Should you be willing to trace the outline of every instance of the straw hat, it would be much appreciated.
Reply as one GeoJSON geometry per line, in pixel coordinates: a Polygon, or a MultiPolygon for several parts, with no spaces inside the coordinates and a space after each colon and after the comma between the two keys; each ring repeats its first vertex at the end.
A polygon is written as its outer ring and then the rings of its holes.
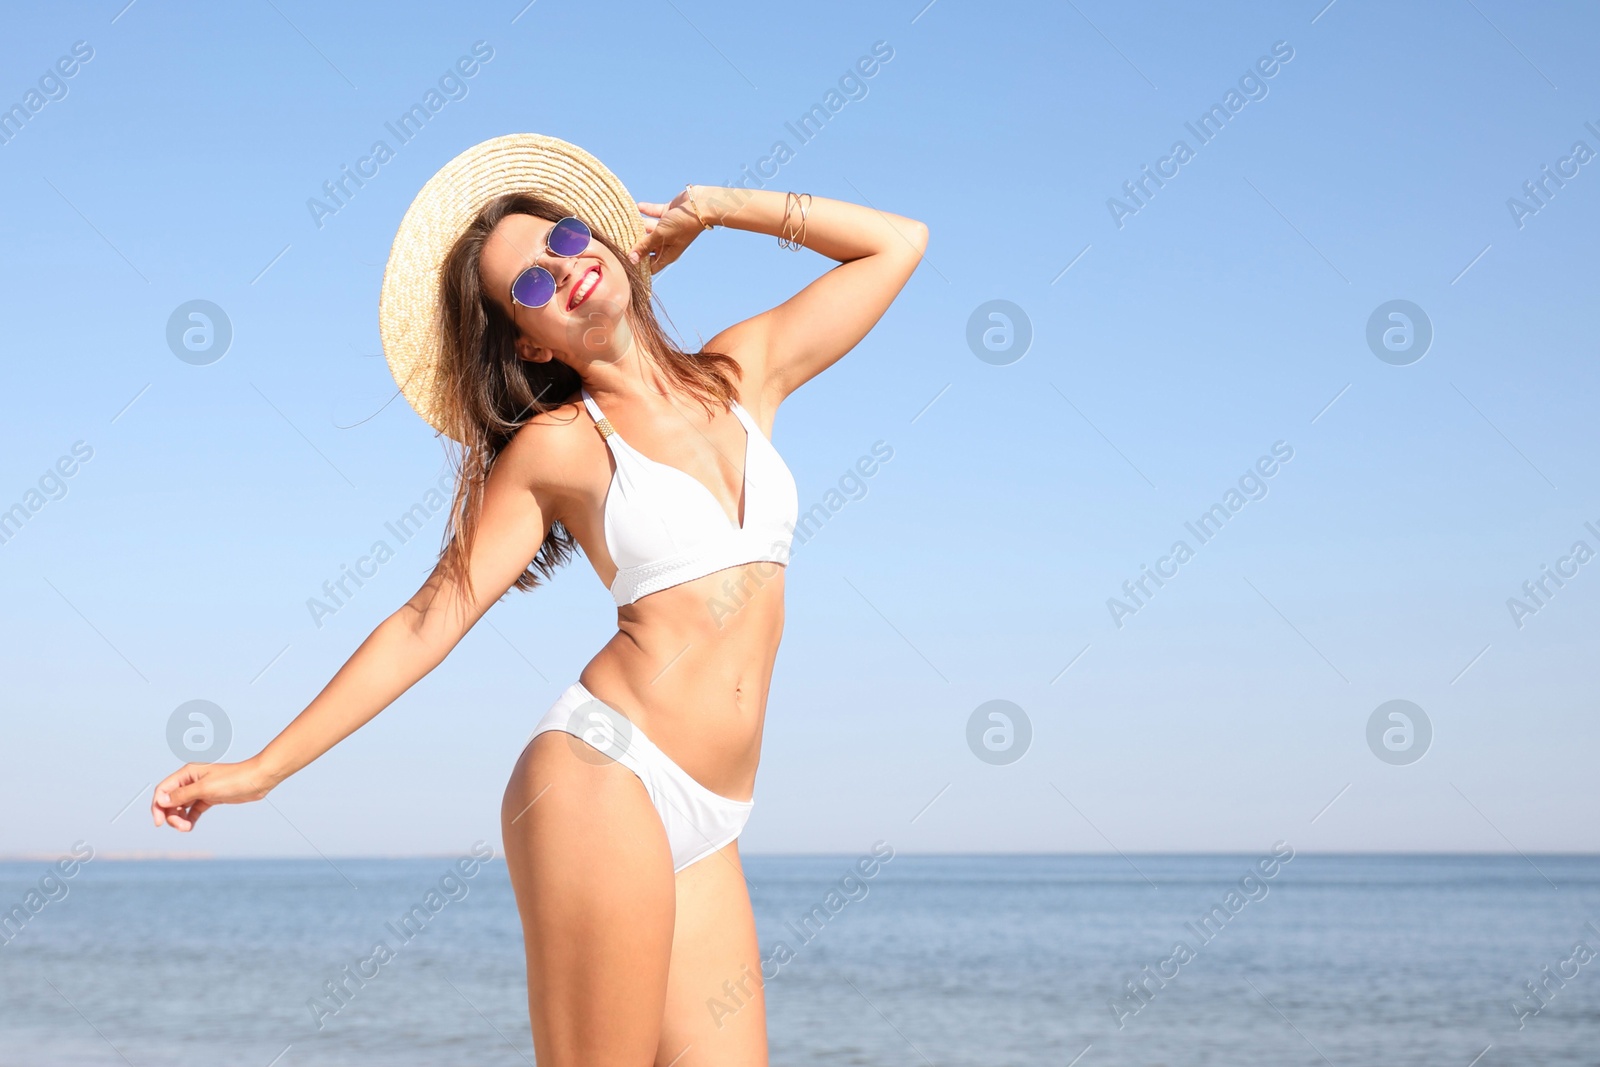
{"type": "MultiPolygon", "coordinates": [[[[382,345],[393,377],[411,406],[441,433],[461,440],[444,419],[440,293],[440,270],[444,257],[485,203],[506,192],[528,191],[558,203],[628,252],[645,233],[637,204],[620,180],[596,158],[577,146],[554,137],[521,132],[488,139],[462,152],[441,168],[423,187],[404,214],[391,248],[382,285],[379,312],[382,345]]],[[[648,265],[625,263],[632,270],[632,283],[650,289],[648,265]]]]}

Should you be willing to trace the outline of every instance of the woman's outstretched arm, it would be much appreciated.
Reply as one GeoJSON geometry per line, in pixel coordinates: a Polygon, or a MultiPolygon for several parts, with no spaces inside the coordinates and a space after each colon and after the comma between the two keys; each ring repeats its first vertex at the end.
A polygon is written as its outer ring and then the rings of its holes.
{"type": "MultiPolygon", "coordinates": [[[[736,355],[746,367],[756,370],[764,397],[773,406],[852,349],[880,319],[914,272],[927,246],[928,229],[921,221],[840,200],[813,196],[808,203],[803,246],[836,261],[838,265],[781,304],[726,329],[706,344],[708,349],[736,355]]],[[[799,211],[791,207],[786,227],[783,219],[789,198],[780,191],[693,185],[668,205],[640,203],[641,212],[654,217],[635,253],[660,248],[656,269],[671,263],[700,231],[693,212],[710,225],[787,238],[798,232],[799,211]]]]}
{"type": "MultiPolygon", "coordinates": [[[[377,626],[308,706],[256,755],[238,763],[187,764],[156,785],[152,800],[153,823],[188,832],[203,812],[216,804],[249,802],[265,797],[277,785],[376,716],[437,666],[526,568],[547,535],[558,489],[542,483],[535,468],[532,438],[540,438],[540,449],[561,435],[548,432],[529,434],[526,427],[497,459],[486,484],[482,511],[468,567],[475,596],[469,599],[461,582],[447,572],[443,561],[411,599],[377,626]]],[[[553,457],[547,449],[536,467],[551,470],[553,457]]]]}

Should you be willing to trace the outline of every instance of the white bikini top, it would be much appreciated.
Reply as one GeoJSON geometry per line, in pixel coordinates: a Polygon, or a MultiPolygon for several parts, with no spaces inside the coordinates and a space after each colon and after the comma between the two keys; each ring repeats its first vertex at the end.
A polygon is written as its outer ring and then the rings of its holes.
{"type": "Polygon", "coordinates": [[[735,526],[709,488],[686,471],[650,459],[632,448],[613,428],[585,387],[581,397],[610,449],[616,466],[604,502],[603,523],[606,548],[618,570],[610,589],[617,606],[630,604],[645,596],[726,568],[759,561],[787,564],[798,511],[798,492],[792,473],[750,415],[736,400],[729,404],[746,431],[743,471],[744,524],[735,526]]]}

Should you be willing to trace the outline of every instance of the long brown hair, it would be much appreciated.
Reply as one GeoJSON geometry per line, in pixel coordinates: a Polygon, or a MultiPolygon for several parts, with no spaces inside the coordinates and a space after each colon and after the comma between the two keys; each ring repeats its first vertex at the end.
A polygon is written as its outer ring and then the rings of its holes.
{"type": "MultiPolygon", "coordinates": [[[[507,193],[489,202],[459,237],[441,265],[441,390],[446,425],[460,428],[460,451],[455,458],[456,486],[439,556],[449,574],[460,579],[470,603],[474,596],[468,567],[487,481],[498,454],[529,419],[568,403],[583,384],[577,372],[557,359],[538,363],[519,358],[513,350],[519,327],[483,289],[480,273],[482,250],[494,228],[509,214],[526,214],[555,223],[575,213],[557,203],[527,192],[507,193]]],[[[728,355],[701,350],[691,355],[678,347],[661,327],[645,287],[631,277],[629,303],[625,313],[636,350],[674,384],[710,410],[713,401],[725,409],[735,397],[740,365],[728,355]]],[[[581,550],[561,522],[549,519],[545,539],[533,560],[513,585],[524,592],[534,589],[581,550]]],[[[627,252],[593,226],[591,233],[627,268],[632,268],[627,252]]]]}

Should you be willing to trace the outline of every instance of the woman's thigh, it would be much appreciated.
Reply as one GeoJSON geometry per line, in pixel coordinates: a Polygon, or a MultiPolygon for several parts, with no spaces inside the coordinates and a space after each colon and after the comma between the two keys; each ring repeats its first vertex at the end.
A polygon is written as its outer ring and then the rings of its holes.
{"type": "Polygon", "coordinates": [[[736,842],[680,871],[676,878],[676,913],[661,1039],[654,1063],[659,1067],[767,1067],[766,1015],[757,934],[736,842]]]}
{"type": "Polygon", "coordinates": [[[539,1067],[642,1067],[653,1062],[658,1045],[672,948],[675,896],[671,856],[662,823],[638,777],[568,733],[553,731],[538,735],[524,751],[507,786],[502,808],[502,832],[507,862],[524,930],[531,1024],[539,1067]]]}

